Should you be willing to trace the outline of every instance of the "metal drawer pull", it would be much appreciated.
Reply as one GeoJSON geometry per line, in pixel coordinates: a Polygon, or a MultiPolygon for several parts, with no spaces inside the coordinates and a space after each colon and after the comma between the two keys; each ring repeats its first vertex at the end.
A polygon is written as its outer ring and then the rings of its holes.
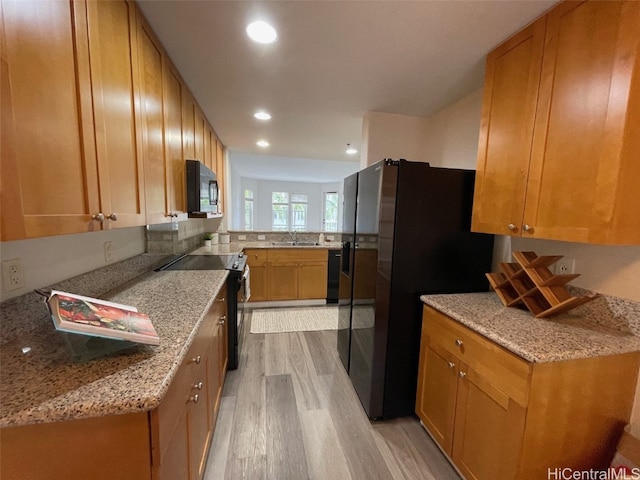
{"type": "Polygon", "coordinates": [[[463,345],[463,341],[459,339],[457,339],[456,338],[455,343],[457,346],[461,346],[463,345]]]}
{"type": "Polygon", "coordinates": [[[118,217],[116,213],[113,213],[106,217],[107,218],[113,221],[117,221],[118,217]]]}
{"type": "Polygon", "coordinates": [[[455,363],[450,361],[448,363],[449,368],[453,368],[455,367],[455,363]]]}
{"type": "Polygon", "coordinates": [[[199,383],[195,383],[192,388],[194,389],[201,390],[203,386],[203,382],[197,382],[199,383]]]}
{"type": "Polygon", "coordinates": [[[226,321],[226,315],[222,315],[224,316],[221,316],[219,321],[219,325],[224,325],[226,321]]]}
{"type": "Polygon", "coordinates": [[[458,375],[460,378],[464,378],[466,375],[466,373],[462,371],[461,370],[458,374],[458,375]]]}
{"type": "Polygon", "coordinates": [[[101,223],[104,221],[105,217],[103,213],[97,213],[92,216],[92,220],[93,219],[101,223]]]}
{"type": "Polygon", "coordinates": [[[218,299],[217,300],[217,301],[223,303],[221,302],[225,302],[226,298],[225,300],[225,297],[223,297],[218,299]]]}
{"type": "Polygon", "coordinates": [[[199,397],[199,396],[197,393],[189,398],[189,401],[194,403],[198,403],[199,397]]]}
{"type": "Polygon", "coordinates": [[[533,231],[533,227],[527,224],[526,224],[524,225],[523,226],[523,230],[526,232],[528,232],[532,233],[533,231]]]}
{"type": "Polygon", "coordinates": [[[197,356],[192,358],[191,361],[197,364],[200,364],[201,362],[201,356],[199,355],[197,356]]]}
{"type": "Polygon", "coordinates": [[[516,225],[512,223],[511,222],[508,226],[508,228],[510,231],[515,232],[517,229],[516,225]]]}

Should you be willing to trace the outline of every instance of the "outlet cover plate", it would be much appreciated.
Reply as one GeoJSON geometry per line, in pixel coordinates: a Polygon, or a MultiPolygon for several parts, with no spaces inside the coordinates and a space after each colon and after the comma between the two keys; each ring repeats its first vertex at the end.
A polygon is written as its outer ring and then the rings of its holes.
{"type": "Polygon", "coordinates": [[[3,287],[6,292],[10,292],[18,290],[24,287],[24,283],[22,267],[20,258],[13,259],[2,261],[2,265],[3,287]]]}

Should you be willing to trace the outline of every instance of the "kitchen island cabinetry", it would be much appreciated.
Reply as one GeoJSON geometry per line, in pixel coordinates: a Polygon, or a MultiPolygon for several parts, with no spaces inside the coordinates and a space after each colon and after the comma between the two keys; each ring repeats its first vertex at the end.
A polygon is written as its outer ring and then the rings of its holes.
{"type": "Polygon", "coordinates": [[[640,39],[636,33],[640,20],[640,3],[632,1],[614,2],[562,2],[539,20],[488,55],[480,134],[472,229],[476,231],[569,241],[605,244],[640,244],[640,218],[637,214],[640,204],[636,186],[640,180],[640,126],[640,92],[636,80],[640,74],[640,39]]]}
{"type": "Polygon", "coordinates": [[[548,469],[560,465],[578,470],[607,467],[615,450],[615,441],[630,416],[640,361],[639,352],[543,363],[527,361],[429,306],[424,306],[416,411],[424,426],[465,477],[477,479],[529,479],[544,478],[548,469]]]}

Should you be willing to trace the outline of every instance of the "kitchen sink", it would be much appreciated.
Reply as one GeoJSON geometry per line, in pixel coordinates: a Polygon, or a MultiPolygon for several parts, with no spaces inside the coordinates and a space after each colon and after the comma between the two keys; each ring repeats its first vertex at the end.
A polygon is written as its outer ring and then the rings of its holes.
{"type": "Polygon", "coordinates": [[[281,241],[279,242],[272,242],[270,243],[274,246],[292,246],[292,247],[296,246],[300,247],[307,246],[318,246],[319,244],[318,242],[290,241],[281,241]]]}

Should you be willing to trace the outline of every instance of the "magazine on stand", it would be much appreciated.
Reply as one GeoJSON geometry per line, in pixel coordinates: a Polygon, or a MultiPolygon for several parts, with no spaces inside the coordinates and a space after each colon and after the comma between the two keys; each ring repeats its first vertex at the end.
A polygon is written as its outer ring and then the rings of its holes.
{"type": "Polygon", "coordinates": [[[64,292],[52,290],[47,299],[47,303],[56,329],[61,331],[152,345],[159,345],[159,338],[148,315],[138,312],[135,307],[64,292]]]}

